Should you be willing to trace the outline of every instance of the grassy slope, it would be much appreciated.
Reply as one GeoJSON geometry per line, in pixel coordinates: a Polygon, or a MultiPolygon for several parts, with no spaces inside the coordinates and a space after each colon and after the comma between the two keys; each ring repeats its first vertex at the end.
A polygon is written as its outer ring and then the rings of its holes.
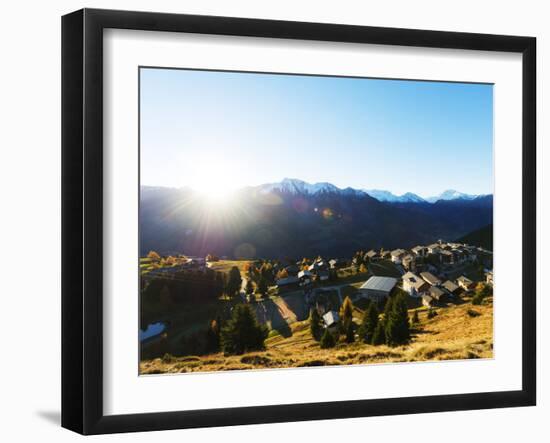
{"type": "MultiPolygon", "coordinates": [[[[141,362],[140,369],[142,374],[230,370],[358,364],[480,358],[493,358],[493,310],[492,301],[488,300],[487,304],[480,306],[473,306],[469,303],[438,309],[439,315],[431,320],[427,319],[425,310],[420,309],[420,324],[413,334],[413,340],[409,345],[392,348],[385,346],[373,346],[360,343],[348,344],[340,342],[335,349],[323,350],[310,337],[308,321],[297,322],[291,325],[292,336],[286,338],[279,336],[268,338],[266,351],[226,357],[220,353],[199,357],[193,356],[169,359],[169,362],[158,359],[141,362]],[[467,311],[474,311],[480,315],[473,317],[467,311]]],[[[362,312],[355,310],[357,323],[362,312]]]]}

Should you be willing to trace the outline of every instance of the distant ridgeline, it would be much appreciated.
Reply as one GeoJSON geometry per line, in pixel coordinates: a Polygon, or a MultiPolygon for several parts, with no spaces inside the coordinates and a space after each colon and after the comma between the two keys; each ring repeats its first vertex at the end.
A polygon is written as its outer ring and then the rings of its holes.
{"type": "Polygon", "coordinates": [[[491,224],[471,232],[456,240],[458,242],[465,243],[481,247],[490,251],[494,250],[493,249],[493,224],[491,224]]]}
{"type": "MultiPolygon", "coordinates": [[[[188,188],[183,189],[148,187],[141,187],[140,216],[140,254],[144,255],[152,249],[162,254],[182,253],[204,257],[208,253],[235,258],[279,258],[323,255],[335,257],[348,256],[357,250],[367,248],[413,247],[417,244],[428,244],[438,239],[450,240],[457,239],[493,224],[493,195],[469,196],[452,191],[452,199],[431,201],[410,197],[389,201],[372,197],[368,192],[350,188],[340,189],[327,183],[309,185],[304,182],[287,179],[280,183],[240,189],[226,204],[211,204],[198,193],[188,188]]],[[[484,247],[492,248],[492,243],[483,243],[484,247]]],[[[468,243],[477,244],[474,240],[468,239],[468,243]]]]}

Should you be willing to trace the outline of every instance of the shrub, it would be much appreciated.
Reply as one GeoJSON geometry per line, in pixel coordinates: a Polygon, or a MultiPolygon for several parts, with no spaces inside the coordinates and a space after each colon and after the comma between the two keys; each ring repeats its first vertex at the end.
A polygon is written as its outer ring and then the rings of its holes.
{"type": "Polygon", "coordinates": [[[169,353],[165,353],[162,358],[162,362],[165,363],[172,363],[174,361],[174,357],[170,354],[169,353]]]}
{"type": "Polygon", "coordinates": [[[431,319],[437,316],[437,311],[432,308],[429,308],[427,316],[428,319],[431,319]]]}

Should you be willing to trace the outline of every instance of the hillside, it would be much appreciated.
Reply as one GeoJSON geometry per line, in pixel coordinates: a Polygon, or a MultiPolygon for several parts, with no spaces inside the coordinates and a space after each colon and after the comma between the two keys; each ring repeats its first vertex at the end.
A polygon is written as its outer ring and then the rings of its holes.
{"type": "MultiPolygon", "coordinates": [[[[468,302],[439,309],[436,317],[428,320],[425,308],[419,308],[420,324],[413,331],[412,341],[409,345],[396,347],[366,345],[361,343],[347,344],[341,341],[336,348],[324,350],[311,337],[307,320],[291,324],[291,336],[286,338],[280,335],[272,336],[266,341],[267,349],[262,352],[256,352],[238,356],[225,356],[220,353],[203,356],[169,357],[145,360],[140,363],[140,374],[179,373],[205,371],[234,370],[360,364],[484,358],[493,358],[493,310],[492,299],[488,299],[484,305],[473,306],[468,302]]],[[[357,308],[354,316],[358,322],[363,313],[357,308]]]]}
{"type": "Polygon", "coordinates": [[[481,247],[490,251],[494,250],[493,249],[493,224],[491,224],[471,232],[462,237],[456,240],[459,242],[465,243],[481,247]]]}
{"type": "Polygon", "coordinates": [[[417,244],[428,244],[440,238],[454,239],[492,222],[492,195],[466,200],[439,201],[435,203],[417,202],[399,203],[381,202],[367,194],[348,189],[336,191],[327,184],[322,188],[313,194],[306,188],[289,189],[284,188],[245,188],[239,191],[232,200],[214,205],[198,193],[190,189],[150,188],[142,186],[140,204],[140,254],[145,255],[151,249],[163,254],[184,253],[190,255],[203,256],[209,253],[236,258],[250,258],[255,257],[278,258],[322,255],[339,257],[348,256],[363,248],[380,248],[411,247],[417,244]]]}

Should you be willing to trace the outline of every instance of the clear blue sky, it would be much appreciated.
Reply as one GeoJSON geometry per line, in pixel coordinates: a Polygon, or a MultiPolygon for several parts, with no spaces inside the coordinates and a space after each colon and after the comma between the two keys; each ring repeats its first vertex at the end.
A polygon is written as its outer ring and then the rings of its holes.
{"type": "Polygon", "coordinates": [[[312,182],[327,181],[341,187],[349,186],[360,189],[384,189],[399,194],[413,192],[425,197],[450,189],[476,194],[493,193],[493,89],[491,85],[431,82],[216,72],[141,68],[141,185],[199,188],[208,176],[214,176],[231,188],[279,181],[286,177],[312,182]]]}

